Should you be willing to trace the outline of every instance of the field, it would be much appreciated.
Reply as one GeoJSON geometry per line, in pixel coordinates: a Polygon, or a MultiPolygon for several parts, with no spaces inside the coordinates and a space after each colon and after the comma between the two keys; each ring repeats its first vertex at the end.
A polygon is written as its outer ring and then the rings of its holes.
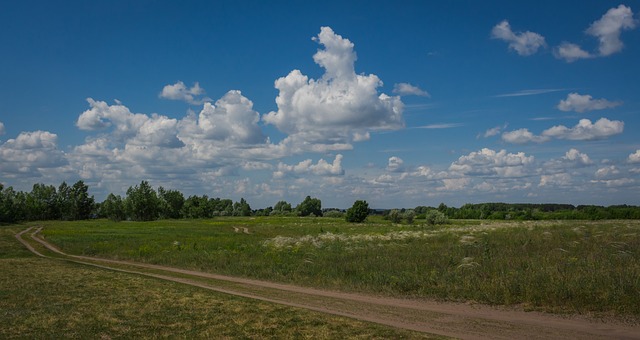
{"type": "Polygon", "coordinates": [[[640,314],[640,221],[502,222],[461,221],[446,226],[395,225],[381,219],[372,218],[365,224],[349,224],[340,219],[267,217],[245,218],[234,217],[209,220],[166,220],[151,222],[111,222],[102,220],[78,222],[42,222],[44,237],[68,253],[116,259],[123,259],[195,270],[335,290],[370,293],[385,296],[473,302],[494,305],[517,306],[522,309],[558,313],[591,315],[639,320],[640,314]]]}
{"type": "Polygon", "coordinates": [[[362,339],[377,338],[434,338],[428,334],[406,331],[342,317],[204,290],[187,285],[50,259],[37,258],[16,240],[14,234],[25,227],[0,227],[0,339],[21,338],[153,338],[163,337],[180,338],[358,338],[362,339]]]}

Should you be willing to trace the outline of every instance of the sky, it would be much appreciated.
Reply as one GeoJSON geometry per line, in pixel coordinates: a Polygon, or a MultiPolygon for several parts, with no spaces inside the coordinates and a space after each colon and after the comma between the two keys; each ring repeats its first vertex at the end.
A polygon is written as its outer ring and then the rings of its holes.
{"type": "Polygon", "coordinates": [[[155,187],[179,190],[185,194],[248,200],[252,208],[264,208],[282,200],[297,204],[308,195],[322,199],[323,207],[346,208],[362,198],[374,209],[490,202],[640,205],[640,1],[321,1],[22,1],[4,2],[0,14],[0,184],[28,192],[35,183],[58,185],[83,180],[99,202],[110,193],[125,195],[127,188],[145,180],[155,187]]]}

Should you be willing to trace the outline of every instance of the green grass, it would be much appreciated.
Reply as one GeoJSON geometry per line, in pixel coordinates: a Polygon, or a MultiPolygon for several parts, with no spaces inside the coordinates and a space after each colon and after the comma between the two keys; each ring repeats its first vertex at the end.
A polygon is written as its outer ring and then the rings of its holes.
{"type": "Polygon", "coordinates": [[[0,227],[0,339],[23,338],[99,338],[103,339],[120,338],[157,338],[161,337],[180,338],[323,338],[327,339],[344,338],[427,338],[431,335],[400,330],[336,316],[218,293],[207,290],[176,283],[51,259],[45,259],[34,256],[12,236],[25,227],[0,227]]]}
{"type": "Polygon", "coordinates": [[[640,318],[640,221],[494,222],[467,221],[453,225],[437,227],[394,225],[379,219],[360,225],[348,224],[339,219],[317,218],[272,218],[222,218],[211,220],[154,221],[148,223],[93,221],[67,223],[47,221],[44,233],[48,239],[70,253],[133,260],[212,272],[327,288],[375,293],[397,296],[418,297],[508,305],[521,305],[528,309],[565,313],[591,313],[640,318]],[[250,234],[242,233],[246,227],[250,234]]]}

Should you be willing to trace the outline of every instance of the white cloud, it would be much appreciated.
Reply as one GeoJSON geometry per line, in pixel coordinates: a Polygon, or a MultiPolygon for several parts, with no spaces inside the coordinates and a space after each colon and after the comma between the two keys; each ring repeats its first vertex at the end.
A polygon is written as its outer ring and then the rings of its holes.
{"type": "Polygon", "coordinates": [[[566,152],[564,157],[562,158],[566,160],[577,163],[579,165],[589,165],[593,163],[593,162],[586,153],[581,153],[581,152],[574,148],[573,148],[566,152]]]}
{"type": "Polygon", "coordinates": [[[5,127],[3,123],[4,122],[0,122],[0,135],[4,135],[5,133],[5,127]]]}
{"type": "Polygon", "coordinates": [[[508,153],[504,149],[497,152],[488,148],[484,148],[479,151],[470,153],[461,157],[450,165],[449,171],[466,175],[485,175],[503,177],[519,177],[527,174],[527,168],[534,163],[534,156],[526,156],[524,152],[512,153],[508,153]]]}
{"type": "Polygon", "coordinates": [[[187,88],[185,84],[181,81],[179,81],[172,85],[165,85],[158,97],[171,100],[181,100],[193,105],[198,105],[211,100],[208,98],[197,99],[197,97],[205,94],[205,91],[200,86],[197,81],[191,88],[187,88]]]}
{"type": "Polygon", "coordinates": [[[496,95],[494,97],[498,98],[509,97],[514,97],[527,96],[538,95],[556,92],[563,91],[566,89],[529,89],[525,90],[522,90],[510,93],[508,93],[496,95]]]}
{"type": "Polygon", "coordinates": [[[630,30],[636,28],[636,22],[633,17],[633,13],[630,8],[621,4],[616,8],[611,8],[598,20],[592,23],[592,25],[587,29],[586,33],[598,38],[599,42],[599,52],[601,56],[607,56],[622,50],[623,46],[620,36],[622,30],[630,30]]]}
{"type": "Polygon", "coordinates": [[[540,47],[546,46],[545,38],[541,35],[530,31],[514,33],[512,30],[508,21],[506,19],[492,28],[491,37],[495,39],[499,39],[509,43],[509,48],[515,50],[520,56],[528,56],[537,52],[540,47]]]}
{"type": "Polygon", "coordinates": [[[577,125],[571,128],[561,125],[555,126],[543,131],[542,136],[545,137],[551,137],[559,139],[578,140],[595,140],[607,138],[614,135],[622,133],[624,128],[624,123],[621,121],[612,121],[605,118],[601,118],[593,124],[589,119],[581,119],[577,125]]]}
{"type": "Polygon", "coordinates": [[[468,185],[471,183],[471,179],[467,178],[452,178],[448,179],[444,179],[442,180],[443,186],[438,188],[437,189],[437,190],[442,191],[457,191],[462,190],[468,185]]]}
{"type": "Polygon", "coordinates": [[[557,106],[558,109],[562,111],[573,111],[581,113],[586,111],[599,110],[616,107],[622,104],[621,102],[617,101],[612,102],[605,99],[593,99],[591,95],[583,95],[576,93],[570,93],[565,100],[561,100],[557,106]]]}
{"type": "Polygon", "coordinates": [[[213,104],[208,102],[203,104],[203,108],[197,117],[193,116],[186,117],[180,124],[180,137],[186,139],[195,140],[199,139],[223,141],[227,141],[239,144],[253,144],[262,143],[266,138],[258,125],[260,118],[259,113],[253,110],[253,104],[250,100],[243,96],[240,91],[232,90],[227,93],[213,104]]]}
{"type": "Polygon", "coordinates": [[[483,135],[484,138],[492,137],[498,135],[499,135],[503,128],[503,126],[496,126],[496,127],[486,130],[484,134],[483,135]]]}
{"type": "Polygon", "coordinates": [[[525,128],[523,128],[516,130],[502,133],[502,140],[509,143],[518,144],[524,144],[532,142],[536,143],[540,143],[548,141],[549,139],[548,137],[535,135],[525,128]]]}
{"type": "Polygon", "coordinates": [[[640,148],[633,153],[628,156],[627,161],[630,163],[640,163],[640,148]]]}
{"type": "Polygon", "coordinates": [[[387,171],[394,172],[400,172],[404,171],[404,169],[403,165],[404,161],[400,158],[395,156],[393,156],[389,158],[387,167],[387,171]]]}
{"type": "Polygon", "coordinates": [[[67,163],[64,153],[57,148],[57,135],[46,131],[35,131],[31,132],[22,132],[14,139],[9,139],[0,146],[0,172],[10,177],[25,176],[40,177],[42,174],[41,169],[55,168],[65,166],[67,163]]]}
{"type": "Polygon", "coordinates": [[[407,83],[399,83],[394,85],[393,93],[403,96],[414,95],[419,96],[430,97],[429,93],[421,89],[420,88],[407,83]]]}
{"type": "Polygon", "coordinates": [[[636,181],[634,179],[626,178],[620,178],[620,179],[598,180],[591,180],[590,182],[595,184],[597,183],[604,184],[606,187],[611,188],[625,187],[630,185],[635,184],[636,181]]]}
{"type": "Polygon", "coordinates": [[[354,68],[356,54],[353,50],[354,45],[347,39],[335,34],[331,28],[323,26],[316,40],[325,48],[316,53],[313,58],[316,63],[325,69],[325,73],[321,79],[310,79],[298,70],[293,70],[287,76],[277,79],[274,86],[280,91],[276,100],[278,111],[269,113],[263,116],[264,122],[274,125],[281,131],[289,134],[288,138],[300,148],[313,151],[342,150],[350,148],[350,143],[365,135],[368,131],[391,130],[402,128],[404,124],[402,116],[403,104],[400,98],[378,93],[377,88],[383,84],[376,75],[356,74],[354,68]]]}
{"type": "Polygon", "coordinates": [[[565,61],[570,63],[580,59],[587,59],[593,57],[589,52],[585,51],[578,45],[572,43],[564,42],[555,48],[553,52],[555,57],[559,59],[564,59],[565,61]]]}
{"type": "Polygon", "coordinates": [[[576,140],[595,140],[604,139],[623,132],[624,128],[624,122],[616,120],[612,121],[605,118],[601,118],[593,124],[589,119],[581,119],[576,126],[570,128],[563,125],[557,125],[543,131],[541,135],[536,135],[525,128],[502,133],[502,140],[509,143],[522,144],[533,142],[538,143],[547,142],[553,138],[557,139],[576,140]]]}
{"type": "Polygon", "coordinates": [[[342,166],[343,155],[339,154],[334,159],[333,163],[329,163],[323,159],[320,159],[315,165],[311,159],[309,159],[302,161],[295,165],[288,165],[281,162],[278,164],[277,169],[272,176],[277,179],[286,177],[288,175],[299,175],[310,174],[318,176],[340,176],[344,175],[344,170],[342,166]]]}
{"type": "Polygon", "coordinates": [[[631,30],[635,28],[637,23],[630,8],[622,4],[617,7],[609,9],[602,17],[591,24],[585,32],[599,40],[598,54],[593,54],[585,51],[578,45],[572,43],[564,42],[554,50],[554,55],[558,58],[570,62],[582,59],[592,58],[597,56],[604,57],[621,51],[624,45],[620,38],[622,30],[631,30]]]}
{"type": "Polygon", "coordinates": [[[546,175],[542,175],[538,187],[550,186],[560,186],[565,187],[571,185],[571,175],[567,173],[558,173],[560,174],[546,175]]]}
{"type": "Polygon", "coordinates": [[[598,169],[595,173],[596,178],[603,178],[611,176],[620,174],[620,172],[616,166],[612,165],[610,165],[610,166],[598,169]]]}
{"type": "Polygon", "coordinates": [[[421,126],[414,127],[414,128],[421,129],[444,129],[455,128],[460,127],[465,125],[461,123],[439,123],[437,124],[432,124],[421,126]]]}
{"type": "Polygon", "coordinates": [[[77,127],[83,130],[91,131],[105,129],[114,126],[114,134],[123,137],[129,137],[136,134],[139,129],[149,118],[146,114],[134,114],[125,106],[118,102],[114,105],[109,105],[103,101],[96,101],[89,97],[86,101],[90,104],[91,108],[80,115],[76,123],[77,127]]]}

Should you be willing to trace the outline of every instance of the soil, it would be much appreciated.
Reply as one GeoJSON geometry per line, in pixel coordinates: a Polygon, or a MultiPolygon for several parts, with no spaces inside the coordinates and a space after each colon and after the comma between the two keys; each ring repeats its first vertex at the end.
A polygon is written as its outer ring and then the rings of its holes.
{"type": "Polygon", "coordinates": [[[42,238],[38,234],[41,229],[30,228],[16,234],[16,238],[35,254],[42,257],[60,259],[81,264],[186,284],[224,293],[342,316],[404,329],[466,339],[640,339],[640,325],[624,323],[614,319],[600,320],[578,315],[569,316],[526,311],[512,307],[497,307],[478,304],[433,301],[420,299],[409,299],[393,298],[324,290],[182,269],[157,265],[84,256],[68,255],[42,238]],[[23,234],[30,232],[31,238],[61,257],[51,257],[40,252],[23,239],[23,234]]]}

